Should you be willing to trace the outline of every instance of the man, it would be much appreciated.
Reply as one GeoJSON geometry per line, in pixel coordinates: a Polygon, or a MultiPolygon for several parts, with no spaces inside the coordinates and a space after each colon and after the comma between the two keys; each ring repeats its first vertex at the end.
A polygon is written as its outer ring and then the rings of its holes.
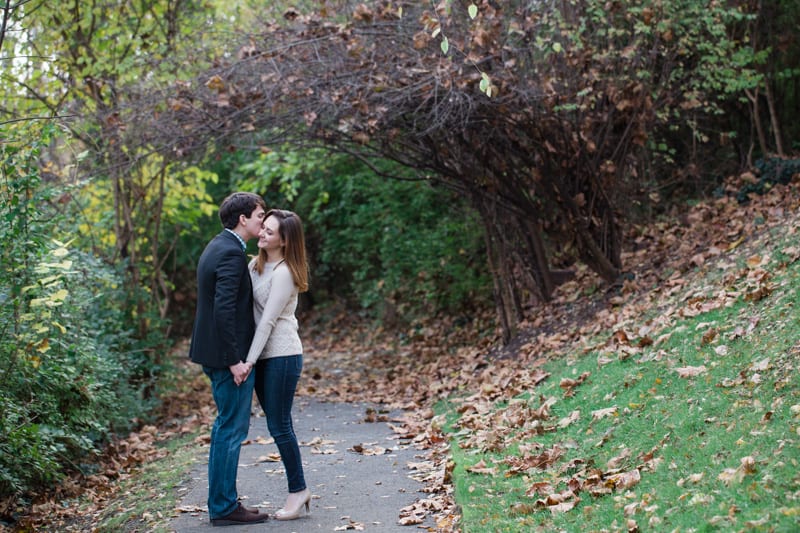
{"type": "Polygon", "coordinates": [[[219,526],[263,522],[268,518],[268,514],[243,507],[237,498],[236,479],[241,445],[248,433],[254,382],[254,375],[250,375],[250,366],[242,362],[246,359],[255,329],[252,290],[245,250],[247,241],[258,236],[265,213],[265,203],[261,197],[251,193],[237,192],[227,197],[220,206],[219,215],[224,229],[208,243],[199,260],[197,271],[197,308],[189,354],[192,361],[202,365],[211,382],[213,396],[218,413],[212,429],[208,468],[209,487],[208,510],[212,525],[219,526]]]}

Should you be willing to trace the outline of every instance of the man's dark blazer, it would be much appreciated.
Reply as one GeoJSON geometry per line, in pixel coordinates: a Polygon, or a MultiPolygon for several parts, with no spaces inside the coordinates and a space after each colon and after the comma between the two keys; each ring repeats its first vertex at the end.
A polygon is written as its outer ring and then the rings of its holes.
{"type": "Polygon", "coordinates": [[[236,236],[224,230],[209,242],[199,260],[197,271],[197,308],[189,355],[193,362],[213,368],[226,368],[246,359],[255,329],[251,279],[247,268],[248,260],[236,236]]]}

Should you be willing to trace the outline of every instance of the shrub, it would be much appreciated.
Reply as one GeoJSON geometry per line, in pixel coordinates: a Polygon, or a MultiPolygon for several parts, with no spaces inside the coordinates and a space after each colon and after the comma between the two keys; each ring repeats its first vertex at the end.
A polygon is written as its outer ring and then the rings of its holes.
{"type": "Polygon", "coordinates": [[[39,154],[49,141],[49,131],[28,126],[2,133],[12,141],[0,146],[0,196],[0,216],[4,222],[0,227],[0,393],[0,496],[17,495],[57,480],[84,461],[113,430],[126,428],[132,419],[147,409],[129,378],[142,364],[122,311],[125,304],[120,273],[89,255],[70,248],[70,244],[52,237],[69,234],[76,229],[54,209],[51,200],[59,191],[40,182],[39,154]]]}
{"type": "Polygon", "coordinates": [[[486,270],[483,227],[474,211],[464,199],[426,179],[421,179],[393,162],[382,161],[370,168],[351,158],[318,150],[299,152],[286,150],[264,152],[254,159],[241,151],[228,157],[231,189],[251,190],[264,196],[268,206],[293,209],[304,219],[312,272],[311,295],[318,304],[341,299],[359,307],[367,316],[413,320],[417,317],[442,312],[459,314],[490,300],[491,279],[486,270]]]}

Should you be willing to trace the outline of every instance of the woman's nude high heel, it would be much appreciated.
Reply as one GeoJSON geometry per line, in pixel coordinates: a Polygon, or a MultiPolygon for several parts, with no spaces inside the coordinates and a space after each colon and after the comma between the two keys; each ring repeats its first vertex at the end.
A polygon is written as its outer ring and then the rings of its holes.
{"type": "Polygon", "coordinates": [[[305,506],[306,512],[310,514],[309,504],[311,497],[311,491],[307,488],[299,493],[295,493],[297,497],[296,501],[296,505],[291,508],[282,508],[276,512],[276,519],[284,521],[287,520],[293,520],[299,518],[303,506],[305,506]]]}

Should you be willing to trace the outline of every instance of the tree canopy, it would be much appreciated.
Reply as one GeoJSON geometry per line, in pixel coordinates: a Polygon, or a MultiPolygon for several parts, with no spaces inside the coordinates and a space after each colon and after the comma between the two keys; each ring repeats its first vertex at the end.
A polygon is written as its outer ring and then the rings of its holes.
{"type": "MultiPolygon", "coordinates": [[[[756,56],[732,29],[750,18],[746,5],[710,4],[687,0],[667,3],[642,0],[630,3],[584,2],[441,2],[437,4],[406,2],[341,3],[335,13],[329,6],[313,14],[287,8],[282,21],[269,23],[261,33],[248,34],[233,56],[221,60],[200,78],[183,81],[171,92],[141,109],[158,109],[157,127],[147,126],[152,142],[184,156],[204,147],[209,139],[229,143],[257,131],[261,144],[283,141],[321,146],[369,160],[380,156],[417,170],[419,176],[455,190],[469,198],[484,220],[499,316],[509,334],[527,306],[548,299],[558,279],[552,272],[578,258],[610,282],[622,274],[620,214],[644,207],[653,191],[675,173],[688,172],[725,131],[715,131],[726,104],[759,85],[756,56]]],[[[148,118],[134,112],[122,119],[128,123],[149,124],[148,118]]]]}

